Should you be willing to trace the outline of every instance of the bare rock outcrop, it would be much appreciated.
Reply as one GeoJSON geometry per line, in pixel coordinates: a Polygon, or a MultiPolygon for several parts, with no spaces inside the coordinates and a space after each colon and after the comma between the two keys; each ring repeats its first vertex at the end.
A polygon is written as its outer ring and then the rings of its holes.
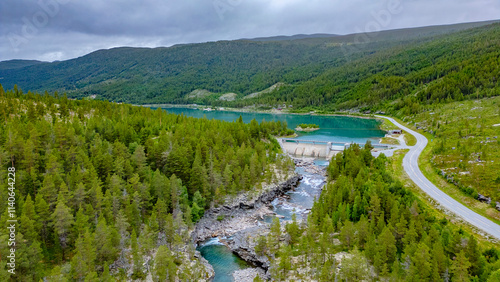
{"type": "Polygon", "coordinates": [[[253,227],[261,225],[258,219],[262,219],[266,215],[273,214],[268,206],[274,199],[297,186],[302,176],[295,174],[283,182],[268,190],[252,200],[236,202],[231,206],[224,206],[217,208],[213,208],[206,211],[202,219],[197,223],[195,228],[191,235],[192,239],[195,243],[201,242],[207,239],[220,236],[224,237],[231,236],[237,232],[253,227]]]}

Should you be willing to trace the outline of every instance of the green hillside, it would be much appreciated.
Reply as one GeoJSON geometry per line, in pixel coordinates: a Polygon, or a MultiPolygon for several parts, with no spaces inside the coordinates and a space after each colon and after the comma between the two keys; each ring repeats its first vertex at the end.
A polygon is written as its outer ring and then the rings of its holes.
{"type": "MultiPolygon", "coordinates": [[[[331,110],[360,108],[360,110],[371,109],[397,110],[405,108],[403,115],[418,112],[420,104],[458,100],[462,100],[469,97],[478,98],[500,95],[500,83],[497,78],[500,71],[500,24],[494,24],[487,26],[463,31],[450,35],[429,38],[383,49],[355,60],[350,61],[339,67],[329,69],[320,75],[309,80],[287,87],[281,88],[279,92],[263,96],[252,103],[276,104],[286,102],[302,108],[319,108],[331,110]]],[[[237,102],[238,106],[243,102],[237,102]]]]}
{"type": "MultiPolygon", "coordinates": [[[[300,107],[316,107],[332,109],[376,106],[406,95],[426,86],[440,88],[440,80],[465,80],[473,86],[482,85],[495,93],[496,81],[487,84],[498,65],[498,36],[500,24],[476,23],[386,31],[375,34],[317,37],[292,40],[248,40],[226,41],[181,45],[165,48],[119,48],[97,51],[82,57],[65,61],[32,65],[11,69],[4,68],[5,62],[0,62],[0,82],[7,88],[11,88],[16,84],[22,89],[67,92],[69,97],[81,98],[93,95],[99,99],[141,104],[148,103],[199,103],[236,106],[259,104],[271,105],[284,102],[300,107]],[[286,86],[250,99],[242,99],[247,95],[264,90],[279,82],[286,86]],[[212,94],[191,98],[189,94],[196,89],[208,91],[212,94]],[[227,93],[235,93],[234,102],[218,98],[227,93]],[[481,75],[476,81],[467,81],[477,73],[481,75]]],[[[453,92],[461,91],[463,96],[469,95],[470,89],[462,85],[451,84],[453,92]]],[[[427,93],[421,90],[418,99],[423,99],[427,93]]],[[[460,95],[453,93],[452,98],[458,99],[460,95]]],[[[447,94],[432,98],[446,98],[447,94]]]]}
{"type": "Polygon", "coordinates": [[[4,61],[0,62],[0,70],[7,70],[18,69],[34,65],[38,64],[43,63],[42,61],[32,60],[7,60],[9,61],[4,61]]]}

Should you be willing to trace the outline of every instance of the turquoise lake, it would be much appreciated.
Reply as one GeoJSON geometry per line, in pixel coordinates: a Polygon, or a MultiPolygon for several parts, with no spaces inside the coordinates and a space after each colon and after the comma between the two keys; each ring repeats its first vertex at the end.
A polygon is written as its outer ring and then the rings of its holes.
{"type": "Polygon", "coordinates": [[[384,137],[385,131],[380,130],[378,127],[379,122],[373,119],[369,119],[339,116],[327,116],[307,115],[285,114],[257,113],[222,111],[206,111],[190,108],[162,108],[168,112],[178,114],[182,113],[187,116],[228,121],[233,121],[238,119],[241,114],[244,123],[249,123],[252,119],[256,119],[259,123],[263,120],[269,121],[273,120],[276,121],[287,122],[289,128],[293,129],[298,125],[302,123],[319,125],[320,129],[316,131],[307,133],[300,133],[298,139],[339,142],[346,143],[364,143],[368,140],[371,140],[373,144],[378,144],[379,138],[384,137]]]}
{"type": "Polygon", "coordinates": [[[243,260],[232,253],[226,246],[219,242],[217,238],[209,239],[209,240],[200,246],[198,248],[202,256],[211,264],[214,269],[215,273],[214,282],[230,282],[234,281],[232,274],[234,271],[251,267],[248,263],[243,260]]]}

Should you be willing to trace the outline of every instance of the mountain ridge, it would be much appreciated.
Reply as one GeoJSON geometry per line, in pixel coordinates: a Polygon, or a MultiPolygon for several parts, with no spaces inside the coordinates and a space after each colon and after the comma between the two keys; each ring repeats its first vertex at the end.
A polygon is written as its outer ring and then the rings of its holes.
{"type": "MultiPolygon", "coordinates": [[[[395,77],[394,83],[406,83],[407,78],[401,79],[400,73],[407,67],[415,73],[423,68],[432,69],[432,63],[418,53],[433,53],[436,59],[455,54],[459,51],[466,54],[471,47],[466,41],[481,40],[477,34],[489,33],[495,35],[498,29],[497,21],[484,22],[402,29],[372,33],[325,37],[320,36],[287,40],[270,40],[260,41],[244,40],[222,41],[152,48],[120,47],[99,50],[74,59],[49,63],[27,63],[22,67],[4,68],[6,62],[0,62],[0,82],[6,88],[11,88],[16,84],[21,88],[35,91],[66,92],[71,98],[82,98],[95,95],[99,99],[140,104],[153,103],[193,103],[239,106],[288,102],[299,107],[318,106],[322,107],[328,100],[330,104],[342,104],[346,107],[356,107],[380,103],[364,102],[360,104],[345,104],[347,97],[356,100],[350,92],[377,92],[369,87],[370,82],[353,84],[348,88],[336,86],[330,82],[351,84],[350,78],[338,73],[348,73],[360,65],[369,67],[358,71],[357,76],[362,75],[373,80],[376,74],[386,84],[387,77],[395,77]],[[223,93],[234,93],[241,98],[268,88],[278,82],[287,85],[250,99],[231,99],[227,101],[218,99],[223,93]],[[382,74],[386,64],[398,56],[407,62],[399,68],[382,74]],[[204,89],[217,95],[189,98],[188,94],[197,89],[204,89]],[[301,98],[303,86],[312,92],[306,98],[301,98]],[[325,86],[321,79],[336,73],[325,86]],[[455,50],[447,47],[450,41],[458,45],[455,50]],[[365,35],[371,40],[359,42],[359,36],[365,35]],[[432,51],[426,46],[434,46],[432,51]]],[[[414,90],[408,88],[404,91],[395,89],[390,99],[397,98],[414,90]]],[[[418,87],[413,80],[410,88],[418,87]]],[[[471,53],[462,56],[475,55],[471,53]]]]}

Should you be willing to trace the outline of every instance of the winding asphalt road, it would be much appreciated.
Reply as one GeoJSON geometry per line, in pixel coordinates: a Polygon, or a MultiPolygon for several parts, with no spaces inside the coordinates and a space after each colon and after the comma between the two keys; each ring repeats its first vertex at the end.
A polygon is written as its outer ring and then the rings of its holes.
{"type": "Polygon", "coordinates": [[[403,165],[404,169],[408,175],[414,182],[420,188],[435,200],[443,207],[457,215],[467,222],[495,238],[500,240],[500,226],[492,221],[476,213],[454,199],[442,191],[428,180],[421,171],[418,165],[418,159],[423,150],[426,146],[428,142],[427,138],[420,134],[400,124],[392,118],[381,116],[376,117],[387,119],[397,126],[416,137],[417,141],[416,145],[411,147],[409,152],[405,156],[403,160],[403,165]]]}

